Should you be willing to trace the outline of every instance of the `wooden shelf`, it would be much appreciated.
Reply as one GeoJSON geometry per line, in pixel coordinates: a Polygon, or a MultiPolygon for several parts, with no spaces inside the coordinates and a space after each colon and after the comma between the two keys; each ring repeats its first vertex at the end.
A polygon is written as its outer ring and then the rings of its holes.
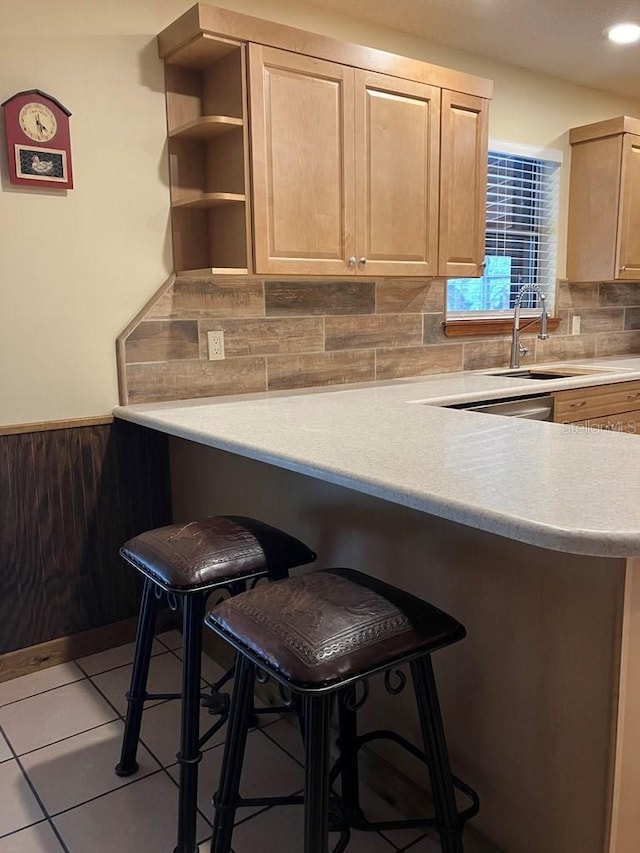
{"type": "Polygon", "coordinates": [[[229,204],[245,203],[246,195],[242,194],[219,192],[210,192],[208,193],[198,193],[173,202],[172,206],[174,209],[178,208],[201,209],[211,208],[229,204]]]}
{"type": "Polygon", "coordinates": [[[204,116],[183,124],[169,132],[169,137],[173,139],[183,139],[195,141],[201,141],[211,139],[239,128],[243,127],[244,123],[242,119],[229,116],[204,116]]]}
{"type": "Polygon", "coordinates": [[[213,275],[247,275],[249,272],[248,268],[224,267],[209,267],[207,268],[180,270],[176,272],[176,275],[192,277],[207,277],[213,275]]]}
{"type": "Polygon", "coordinates": [[[242,42],[228,40],[223,38],[202,33],[197,35],[164,59],[168,63],[200,70],[206,69],[210,65],[238,48],[242,42]]]}

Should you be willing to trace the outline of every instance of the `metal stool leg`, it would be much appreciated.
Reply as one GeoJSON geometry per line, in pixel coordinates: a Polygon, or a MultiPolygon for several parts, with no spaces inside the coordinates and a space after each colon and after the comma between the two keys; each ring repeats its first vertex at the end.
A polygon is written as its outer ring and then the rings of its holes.
{"type": "Polygon", "coordinates": [[[206,600],[206,593],[191,593],[183,596],[182,602],[183,612],[183,652],[180,750],[176,757],[180,766],[178,821],[178,841],[173,853],[197,853],[196,833],[198,775],[198,765],[202,756],[199,746],[199,721],[200,713],[202,634],[206,600]]]}
{"type": "Polygon", "coordinates": [[[210,849],[211,853],[230,853],[233,828],[239,793],[239,788],[250,718],[253,710],[253,695],[256,673],[255,665],[239,653],[236,662],[236,671],[220,778],[220,788],[214,796],[215,814],[212,839],[210,849]]]}
{"type": "Polygon", "coordinates": [[[304,695],[303,700],[303,712],[305,723],[305,744],[306,760],[305,764],[304,843],[304,853],[328,853],[329,782],[330,765],[329,746],[329,731],[331,695],[321,694],[317,696],[304,695]]]}
{"type": "Polygon", "coordinates": [[[411,662],[411,669],[418,710],[427,759],[436,813],[437,824],[443,853],[463,853],[462,831],[456,805],[454,789],[444,731],[431,659],[428,655],[411,662]]]}
{"type": "Polygon", "coordinates": [[[355,688],[352,684],[338,694],[338,712],[340,757],[339,764],[341,783],[341,802],[344,815],[349,825],[353,825],[363,818],[359,799],[359,782],[357,732],[357,715],[354,709],[355,695],[355,688]]]}
{"type": "Polygon", "coordinates": [[[159,601],[156,596],[156,586],[147,578],[144,584],[136,635],[136,642],[131,681],[127,699],[128,703],[120,762],[116,765],[115,773],[120,776],[128,776],[136,772],[138,768],[136,758],[152,648],[159,601]]]}

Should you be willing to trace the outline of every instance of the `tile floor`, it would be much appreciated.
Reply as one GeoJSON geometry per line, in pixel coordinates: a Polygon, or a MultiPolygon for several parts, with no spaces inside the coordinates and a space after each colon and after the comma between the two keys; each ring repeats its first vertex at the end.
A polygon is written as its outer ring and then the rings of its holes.
{"type": "MultiPolygon", "coordinates": [[[[144,715],[138,759],[141,767],[135,777],[119,778],[112,771],[119,757],[125,705],[124,697],[129,681],[134,644],[130,644],[0,684],[0,853],[172,853],[177,811],[177,747],[179,726],[177,702],[151,702],[144,715]]],[[[250,733],[242,791],[245,797],[299,792],[303,785],[300,743],[295,729],[286,721],[265,716],[263,725],[250,733]]],[[[298,806],[267,809],[243,809],[233,836],[234,853],[301,853],[302,812],[298,806]]],[[[439,845],[418,830],[382,833],[353,833],[348,853],[390,853],[400,850],[415,853],[438,853],[439,845]]],[[[201,853],[207,853],[212,821],[211,794],[216,789],[224,730],[208,742],[201,766],[198,835],[201,853]]],[[[155,641],[149,688],[153,693],[179,690],[181,634],[172,631],[159,636],[155,641]]],[[[385,819],[395,816],[390,806],[370,791],[362,796],[365,809],[385,819]]],[[[203,659],[203,679],[210,684],[221,672],[212,659],[203,659]]],[[[203,710],[203,727],[211,725],[212,718],[203,710]]]]}

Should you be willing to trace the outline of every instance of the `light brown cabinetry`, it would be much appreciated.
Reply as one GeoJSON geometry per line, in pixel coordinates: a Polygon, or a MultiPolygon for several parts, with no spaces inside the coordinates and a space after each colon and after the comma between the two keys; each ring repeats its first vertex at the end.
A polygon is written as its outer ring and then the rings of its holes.
{"type": "Polygon", "coordinates": [[[431,276],[437,273],[438,172],[440,90],[435,87],[339,65],[288,52],[249,45],[255,262],[257,273],[402,275],[431,276]]]}
{"type": "Polygon", "coordinates": [[[640,280],[640,120],[628,117],[621,117],[573,129],[569,136],[572,145],[567,259],[567,276],[571,281],[624,280],[640,280]]]}
{"type": "Polygon", "coordinates": [[[202,269],[211,272],[249,272],[250,218],[245,45],[224,39],[210,39],[206,44],[207,52],[187,48],[165,66],[165,76],[174,258],[176,270],[202,269]]]}
{"type": "Polygon", "coordinates": [[[250,61],[252,170],[254,191],[255,267],[257,272],[301,274],[344,274],[349,254],[353,254],[354,224],[353,71],[341,65],[253,44],[249,46],[250,61]]]}
{"type": "Polygon", "coordinates": [[[573,423],[592,428],[634,433],[640,433],[640,381],[633,381],[558,392],[554,395],[554,421],[558,423],[573,423]]]}
{"type": "Polygon", "coordinates": [[[332,40],[211,7],[197,6],[159,36],[160,54],[165,58],[174,256],[176,271],[256,273],[266,275],[481,276],[484,251],[488,99],[491,83],[412,60],[332,40]],[[216,32],[206,32],[205,19],[215,26],[216,32]]]}
{"type": "Polygon", "coordinates": [[[488,154],[488,111],[485,99],[443,89],[441,113],[441,145],[440,196],[439,275],[451,277],[481,277],[484,270],[485,236],[488,154]]]}
{"type": "Polygon", "coordinates": [[[432,276],[437,274],[437,260],[439,161],[440,89],[422,83],[406,81],[374,72],[355,70],[355,163],[356,237],[354,254],[357,260],[356,271],[372,275],[432,276]]]}

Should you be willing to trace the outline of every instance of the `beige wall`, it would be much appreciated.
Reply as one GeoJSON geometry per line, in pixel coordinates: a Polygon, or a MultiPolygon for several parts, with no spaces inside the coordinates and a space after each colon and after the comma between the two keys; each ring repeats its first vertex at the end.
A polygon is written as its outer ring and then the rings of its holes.
{"type": "MultiPolygon", "coordinates": [[[[104,414],[118,401],[113,340],[165,278],[171,267],[168,231],[168,189],[165,163],[162,70],[154,45],[155,34],[191,5],[190,0],[134,0],[106,3],[93,0],[33,0],[27,8],[17,0],[2,0],[0,11],[0,101],[20,90],[37,87],[58,97],[72,112],[71,127],[76,188],[66,194],[13,188],[8,183],[2,130],[0,213],[0,425],[104,414]]],[[[640,115],[640,105],[420,41],[412,37],[285,0],[240,0],[222,3],[237,10],[481,74],[496,80],[490,135],[526,144],[564,147],[569,126],[626,112],[640,115]]]]}

